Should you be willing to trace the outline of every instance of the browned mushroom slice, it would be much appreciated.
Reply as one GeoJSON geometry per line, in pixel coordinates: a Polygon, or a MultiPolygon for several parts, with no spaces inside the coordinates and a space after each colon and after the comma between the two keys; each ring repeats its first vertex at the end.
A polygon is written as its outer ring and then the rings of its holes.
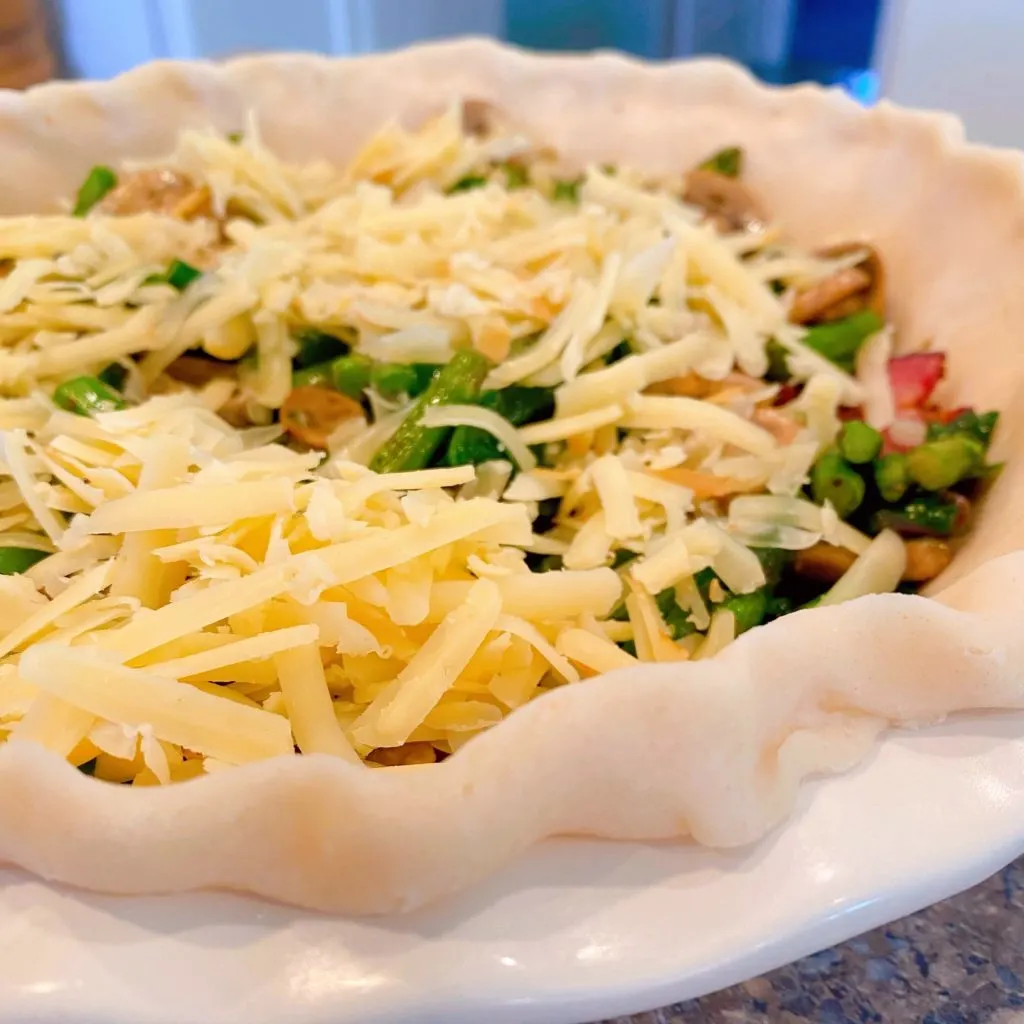
{"type": "Polygon", "coordinates": [[[834,259],[861,250],[865,256],[856,266],[840,269],[828,277],[798,292],[791,307],[789,317],[791,322],[803,324],[838,320],[867,309],[884,318],[885,310],[885,292],[884,269],[879,255],[873,247],[859,243],[845,243],[818,251],[818,255],[834,259]]]}
{"type": "Polygon", "coordinates": [[[234,364],[227,364],[215,360],[189,355],[183,355],[170,364],[165,371],[169,377],[194,387],[201,387],[215,379],[236,377],[236,369],[234,364]]]}
{"type": "Polygon", "coordinates": [[[496,111],[493,105],[489,101],[478,99],[466,99],[462,106],[462,127],[465,134],[477,137],[481,137],[491,134],[496,120],[496,111]]]}
{"type": "Polygon", "coordinates": [[[765,218],[757,201],[747,188],[739,181],[712,171],[698,168],[688,172],[685,178],[684,201],[705,211],[709,220],[722,232],[747,230],[763,222],[765,218]]]}
{"type": "Polygon", "coordinates": [[[935,538],[921,538],[905,542],[906,556],[906,566],[903,579],[912,582],[925,582],[935,578],[948,566],[952,558],[952,550],[948,542],[935,538]]]}
{"type": "Polygon", "coordinates": [[[376,765],[387,767],[434,763],[438,759],[437,752],[431,744],[423,742],[411,742],[399,747],[391,748],[378,748],[369,755],[368,760],[376,765]]]}
{"type": "Polygon", "coordinates": [[[302,443],[312,448],[326,449],[328,440],[339,424],[345,420],[363,416],[363,409],[359,403],[332,389],[313,386],[304,386],[292,390],[280,410],[280,423],[288,433],[302,443]]]}
{"type": "Polygon", "coordinates": [[[171,170],[161,169],[147,169],[122,176],[119,184],[103,200],[98,208],[104,214],[120,216],[149,212],[165,214],[187,220],[212,216],[211,196],[208,188],[196,185],[188,176],[171,170]]]}
{"type": "Polygon", "coordinates": [[[824,583],[834,583],[852,566],[856,556],[846,549],[825,543],[818,543],[807,549],[797,552],[793,565],[794,571],[799,575],[824,583]]]}

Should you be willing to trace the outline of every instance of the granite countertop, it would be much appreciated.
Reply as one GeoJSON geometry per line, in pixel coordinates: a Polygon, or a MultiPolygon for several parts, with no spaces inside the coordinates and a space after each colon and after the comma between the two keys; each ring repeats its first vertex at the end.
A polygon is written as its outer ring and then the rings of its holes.
{"type": "Polygon", "coordinates": [[[861,1024],[868,1021],[901,1024],[1024,1024],[1024,857],[979,886],[900,921],[730,989],[653,1012],[614,1020],[605,1024],[779,1024],[861,1024]]]}

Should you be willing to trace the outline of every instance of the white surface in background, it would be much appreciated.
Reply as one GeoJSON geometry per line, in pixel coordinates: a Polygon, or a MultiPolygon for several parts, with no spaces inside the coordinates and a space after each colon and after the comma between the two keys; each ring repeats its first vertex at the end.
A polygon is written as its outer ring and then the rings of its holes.
{"type": "Polygon", "coordinates": [[[970,139],[990,144],[1024,147],[1024,0],[887,0],[878,56],[883,95],[905,105],[948,110],[963,118],[970,139]]]}
{"type": "Polygon", "coordinates": [[[114,898],[55,889],[15,871],[0,871],[0,1024],[415,1024],[568,1024],[652,1008],[724,987],[904,915],[980,881],[1024,850],[1024,713],[961,717],[927,731],[892,733],[861,769],[804,787],[794,819],[747,851],[718,852],[683,843],[618,843],[567,839],[543,843],[483,884],[432,909],[397,918],[348,921],[225,894],[197,894],[159,898],[114,898]]]}

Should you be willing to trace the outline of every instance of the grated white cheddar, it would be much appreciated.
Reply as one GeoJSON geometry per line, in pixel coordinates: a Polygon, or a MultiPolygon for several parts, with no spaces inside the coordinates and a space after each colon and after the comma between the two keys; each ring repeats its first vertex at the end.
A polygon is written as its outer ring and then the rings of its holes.
{"type": "MultiPolygon", "coordinates": [[[[552,154],[499,127],[469,136],[457,103],[413,131],[388,123],[343,167],[285,162],[267,149],[252,118],[240,143],[211,131],[183,131],[173,154],[118,172],[185,181],[188,212],[0,218],[0,242],[10,262],[0,286],[0,548],[46,555],[21,577],[0,577],[0,740],[40,743],[107,781],[159,786],[264,757],[324,753],[358,766],[442,760],[523,703],[606,670],[713,656],[736,637],[737,621],[721,602],[767,586],[757,548],[801,549],[826,541],[859,556],[825,603],[898,582],[903,545],[887,535],[872,539],[801,496],[818,453],[831,445],[853,404],[876,426],[893,427],[889,328],[866,341],[852,377],[805,343],[805,327],[786,322],[799,292],[872,256],[868,249],[818,257],[785,244],[774,226],[724,233],[683,195],[681,179],[651,181],[632,169],[584,168],[570,200],[552,154]],[[293,386],[293,372],[341,341],[358,368],[344,416],[324,429],[293,386]],[[72,376],[95,376],[114,363],[123,373],[126,408],[77,415],[55,389],[72,376]],[[473,386],[438,396],[443,370],[391,390],[379,363],[443,365],[467,348],[487,357],[473,386]],[[407,463],[429,467],[381,475],[367,467],[411,415],[441,446],[407,463]],[[475,404],[479,388],[546,388],[552,417],[515,426],[488,400],[475,404]],[[502,456],[480,466],[450,466],[443,439],[458,426],[484,430],[502,456]],[[781,345],[800,395],[789,399],[765,380],[771,339],[781,345]]],[[[315,388],[341,379],[336,363],[309,373],[315,388]]]]}

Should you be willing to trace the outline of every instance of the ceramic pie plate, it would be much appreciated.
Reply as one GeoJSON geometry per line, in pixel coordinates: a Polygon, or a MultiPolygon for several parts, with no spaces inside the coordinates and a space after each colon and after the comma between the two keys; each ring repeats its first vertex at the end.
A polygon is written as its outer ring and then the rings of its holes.
{"type": "MultiPolygon", "coordinates": [[[[880,723],[978,707],[1021,707],[1023,650],[1017,627],[1024,604],[1024,531],[1016,515],[1024,478],[1012,459],[969,543],[945,578],[941,604],[884,596],[791,618],[746,637],[704,670],[703,685],[737,674],[745,686],[786,684],[793,699],[842,683],[858,727],[828,712],[784,723],[802,736],[760,802],[755,777],[719,772],[713,782],[755,810],[750,826],[732,821],[731,836],[760,833],[797,803],[789,823],[730,853],[681,842],[528,841],[545,833],[525,803],[537,778],[505,792],[508,826],[464,847],[433,836],[395,856],[360,888],[324,860],[284,863],[266,813],[251,836],[230,835],[211,804],[242,792],[242,771],[209,782],[200,798],[161,797],[168,820],[128,818],[113,838],[95,827],[124,802],[80,778],[65,786],[56,766],[4,751],[0,858],[106,890],[190,889],[202,878],[314,905],[377,910],[416,903],[466,885],[463,892],[401,916],[357,919],[321,916],[227,893],[182,892],[165,896],[91,896],[7,871],[0,889],[0,1021],[129,1022],[582,1021],[647,1008],[719,988],[917,908],[979,880],[1024,849],[1024,748],[1019,711],[955,717],[944,725],[872,741],[880,723]],[[858,763],[851,773],[796,789],[801,777],[858,763]],[[423,886],[414,885],[417,856],[423,857],[423,886]]],[[[965,145],[954,120],[882,107],[870,112],[813,87],[768,91],[726,63],[701,61],[654,68],[612,56],[542,58],[472,41],[349,61],[272,55],[218,66],[157,64],[104,85],[56,85],[0,98],[5,212],[45,209],[70,192],[90,163],[166,153],[185,124],[235,130],[252,108],[271,147],[295,159],[344,156],[386,116],[421,117],[459,96],[481,97],[512,110],[528,132],[561,148],[570,161],[623,160],[656,172],[677,170],[725,143],[749,145],[751,183],[795,240],[812,245],[854,236],[874,240],[890,265],[897,331],[950,351],[953,387],[979,406],[1005,409],[1002,448],[1013,450],[1022,355],[1014,326],[1024,320],[1024,211],[1018,158],[965,145]]],[[[698,813],[721,802],[694,784],[683,827],[670,768],[693,772],[693,759],[633,728],[610,767],[582,756],[588,736],[548,755],[563,786],[552,829],[636,838],[716,831],[698,813]],[[636,754],[636,782],[620,767],[636,754]]],[[[497,754],[525,750],[541,720],[581,711],[604,739],[616,680],[610,678],[526,709],[430,777],[454,782],[478,762],[496,779],[497,754]]],[[[320,760],[281,769],[277,800],[304,782],[320,795],[358,788],[320,760]]],[[[636,681],[638,723],[656,724],[667,675],[636,681]]],[[[416,835],[415,816],[396,832],[395,815],[374,807],[364,820],[373,840],[416,835]]],[[[377,795],[415,796],[397,777],[377,795]]]]}
{"type": "Polygon", "coordinates": [[[45,884],[17,871],[0,872],[0,1021],[7,1024],[400,1024],[574,1024],[649,1009],[725,987],[923,907],[980,881],[1024,849],[1024,714],[976,716],[885,741],[870,760],[852,773],[804,787],[795,818],[749,851],[722,853],[679,842],[649,844],[550,839],[476,887],[433,908],[396,917],[354,920],[307,913],[253,899],[214,893],[153,897],[99,896],[45,884]]]}

